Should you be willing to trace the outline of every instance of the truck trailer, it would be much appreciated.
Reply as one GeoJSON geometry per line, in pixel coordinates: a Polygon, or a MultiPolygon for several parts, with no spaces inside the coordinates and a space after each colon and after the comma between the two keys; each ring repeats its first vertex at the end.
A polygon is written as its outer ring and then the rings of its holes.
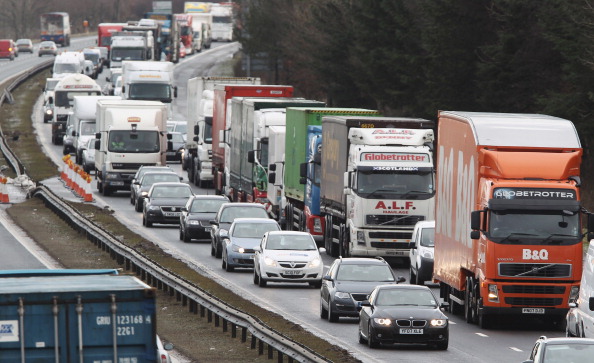
{"type": "Polygon", "coordinates": [[[543,316],[563,322],[570,304],[575,303],[579,292],[583,258],[580,192],[580,167],[582,150],[576,129],[570,121],[545,115],[441,111],[438,118],[437,161],[438,175],[437,179],[434,278],[440,285],[440,295],[449,302],[452,313],[464,312],[467,322],[477,322],[482,329],[493,325],[498,315],[543,316]]]}
{"type": "Polygon", "coordinates": [[[62,273],[47,269],[39,272],[18,270],[3,272],[0,278],[0,363],[31,362],[81,363],[88,362],[156,362],[156,294],[154,289],[133,276],[123,276],[89,272],[78,270],[72,273],[66,270],[62,273]]]}
{"type": "Polygon", "coordinates": [[[433,220],[435,191],[433,158],[434,122],[418,118],[364,117],[350,116],[327,116],[322,118],[322,152],[320,164],[321,175],[320,212],[324,220],[324,245],[331,256],[377,256],[407,259],[414,226],[419,220],[433,220]]]}

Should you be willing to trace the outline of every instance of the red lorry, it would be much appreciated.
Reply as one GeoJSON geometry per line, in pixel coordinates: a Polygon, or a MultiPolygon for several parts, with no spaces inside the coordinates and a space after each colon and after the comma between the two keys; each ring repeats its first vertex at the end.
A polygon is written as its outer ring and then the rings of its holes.
{"type": "Polygon", "coordinates": [[[180,34],[180,38],[182,43],[186,49],[186,54],[194,54],[193,41],[193,31],[192,24],[193,18],[191,14],[182,13],[180,14],[174,14],[175,18],[179,25],[180,34]]]}
{"type": "MultiPolygon", "coordinates": [[[[582,267],[582,208],[580,202],[580,167],[582,151],[576,129],[570,121],[545,115],[485,113],[442,111],[438,117],[435,249],[433,279],[440,283],[440,294],[450,305],[451,313],[463,313],[468,323],[478,323],[483,329],[492,326],[498,315],[533,316],[546,316],[562,325],[570,304],[575,302],[578,296],[582,267]]],[[[593,217],[588,213],[588,227],[593,217]]]]}
{"type": "MultiPolygon", "coordinates": [[[[98,32],[97,46],[101,47],[105,47],[110,51],[112,33],[122,31],[124,26],[127,24],[123,23],[101,23],[97,26],[98,32]]],[[[110,59],[108,53],[108,59],[110,59]]]]}
{"type": "Polygon", "coordinates": [[[216,84],[214,91],[214,97],[212,127],[212,162],[214,187],[218,194],[223,191],[223,187],[229,183],[224,176],[229,175],[228,171],[225,175],[225,163],[226,151],[229,147],[221,137],[227,131],[232,127],[227,122],[228,102],[234,97],[292,97],[293,93],[293,86],[271,85],[222,84],[216,84]]]}

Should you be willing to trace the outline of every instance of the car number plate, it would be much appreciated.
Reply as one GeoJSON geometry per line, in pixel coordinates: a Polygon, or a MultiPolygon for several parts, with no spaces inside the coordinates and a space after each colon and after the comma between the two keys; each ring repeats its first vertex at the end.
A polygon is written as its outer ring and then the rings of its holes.
{"type": "Polygon", "coordinates": [[[403,328],[400,329],[400,334],[423,334],[423,329],[404,328],[403,328]]]}
{"type": "Polygon", "coordinates": [[[179,212],[165,212],[163,213],[165,217],[179,217],[181,213],[179,212]]]}
{"type": "Polygon", "coordinates": [[[288,275],[299,275],[303,273],[299,270],[285,270],[283,273],[283,274],[288,275]]]}
{"type": "Polygon", "coordinates": [[[205,229],[204,227],[205,232],[210,232],[211,230],[211,228],[210,227],[206,227],[205,229]]]}
{"type": "Polygon", "coordinates": [[[124,186],[124,182],[122,181],[112,181],[114,182],[109,182],[110,185],[115,186],[124,186]]]}
{"type": "Polygon", "coordinates": [[[525,314],[545,314],[545,309],[543,308],[522,308],[522,313],[525,314]]]}

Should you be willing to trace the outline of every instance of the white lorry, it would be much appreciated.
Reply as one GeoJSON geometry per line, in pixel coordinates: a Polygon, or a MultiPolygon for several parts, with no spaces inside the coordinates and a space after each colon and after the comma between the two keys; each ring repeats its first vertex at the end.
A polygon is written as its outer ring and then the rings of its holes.
{"type": "Polygon", "coordinates": [[[95,150],[95,163],[97,186],[98,191],[106,196],[117,190],[130,190],[130,183],[140,166],[166,166],[167,141],[166,122],[167,106],[161,102],[155,101],[111,100],[97,100],[96,123],[97,128],[95,150]]]}
{"type": "Polygon", "coordinates": [[[233,37],[233,10],[232,5],[228,4],[219,4],[213,3],[211,6],[212,22],[212,26],[211,30],[212,34],[212,39],[216,41],[224,41],[228,42],[232,41],[233,37]]]}
{"type": "Polygon", "coordinates": [[[260,85],[260,78],[212,77],[196,77],[188,80],[187,85],[187,135],[185,148],[182,164],[182,168],[188,171],[188,179],[192,182],[200,184],[200,181],[209,181],[213,180],[212,168],[212,153],[213,107],[214,99],[213,92],[216,84],[245,84],[260,85]]]}
{"type": "Polygon", "coordinates": [[[177,96],[177,88],[173,84],[173,78],[174,64],[171,62],[149,61],[124,61],[122,64],[122,99],[137,100],[149,100],[162,102],[168,104],[168,113],[167,118],[171,120],[172,114],[171,102],[173,98],[177,96]]]}
{"type": "Polygon", "coordinates": [[[211,13],[191,13],[192,18],[193,40],[193,47],[195,52],[199,52],[203,49],[208,49],[211,47],[212,37],[211,31],[213,22],[213,18],[211,13]]]}
{"type": "Polygon", "coordinates": [[[435,176],[432,147],[434,138],[433,123],[425,119],[380,117],[327,116],[322,118],[322,135],[320,209],[321,215],[324,219],[324,243],[329,253],[334,256],[376,256],[395,257],[408,260],[410,244],[414,227],[419,220],[434,220],[435,176]]]}
{"type": "Polygon", "coordinates": [[[56,145],[62,144],[66,129],[66,125],[68,118],[69,112],[71,112],[75,96],[97,96],[101,95],[101,87],[94,80],[87,76],[82,74],[72,74],[61,79],[56,86],[54,90],[54,108],[52,124],[52,143],[56,145]]]}
{"type": "Polygon", "coordinates": [[[284,195],[284,186],[283,182],[284,176],[285,150],[285,142],[286,126],[270,126],[268,129],[269,133],[268,148],[268,185],[267,190],[268,206],[268,211],[276,221],[281,221],[281,214],[285,207],[286,203],[286,199],[284,195]]]}
{"type": "Polygon", "coordinates": [[[122,62],[126,60],[133,61],[141,61],[152,60],[154,50],[153,47],[154,41],[150,32],[145,32],[124,31],[113,33],[110,52],[110,69],[122,68],[122,62]]]}
{"type": "Polygon", "coordinates": [[[66,134],[72,137],[72,144],[70,150],[64,150],[64,154],[75,152],[75,163],[81,164],[83,151],[86,147],[88,140],[95,137],[96,129],[96,105],[98,100],[103,99],[121,99],[120,97],[110,96],[75,96],[73,99],[72,113],[67,121],[66,130],[66,134]]]}

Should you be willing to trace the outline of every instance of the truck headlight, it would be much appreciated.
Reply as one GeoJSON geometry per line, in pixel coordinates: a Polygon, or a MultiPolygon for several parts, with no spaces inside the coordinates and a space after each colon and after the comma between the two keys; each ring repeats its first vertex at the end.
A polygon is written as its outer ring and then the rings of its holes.
{"type": "Polygon", "coordinates": [[[489,284],[488,287],[488,300],[491,302],[499,303],[499,301],[497,285],[493,284],[489,284]]]}
{"type": "Polygon", "coordinates": [[[357,231],[357,244],[360,245],[364,245],[366,244],[364,231],[357,231]]]}
{"type": "Polygon", "coordinates": [[[434,258],[434,255],[433,250],[425,248],[422,248],[421,251],[421,255],[423,258],[432,259],[434,258]]]}

